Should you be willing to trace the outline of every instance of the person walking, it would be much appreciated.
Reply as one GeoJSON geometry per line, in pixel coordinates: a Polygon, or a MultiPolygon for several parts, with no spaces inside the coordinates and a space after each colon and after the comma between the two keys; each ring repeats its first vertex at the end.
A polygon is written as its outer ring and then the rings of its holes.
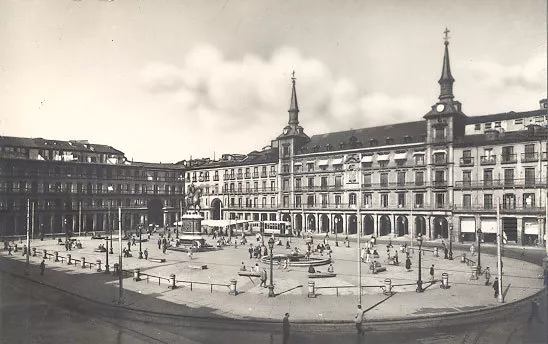
{"type": "Polygon", "coordinates": [[[485,280],[485,284],[486,286],[490,285],[490,281],[491,275],[489,267],[487,267],[484,271],[485,280]]]}
{"type": "Polygon", "coordinates": [[[430,268],[430,274],[431,282],[434,282],[434,265],[432,264],[430,268]]]}
{"type": "Polygon", "coordinates": [[[12,250],[12,247],[8,245],[8,255],[12,255],[12,252],[11,254],[12,250]]]}
{"type": "Polygon", "coordinates": [[[533,319],[533,318],[539,323],[543,323],[540,317],[539,310],[540,306],[539,302],[537,298],[536,298],[532,300],[531,307],[531,313],[528,319],[528,323],[530,323],[533,319]]]}
{"type": "Polygon", "coordinates": [[[471,244],[470,249],[471,256],[475,256],[475,248],[474,244],[471,244]]]}
{"type": "Polygon", "coordinates": [[[290,332],[289,313],[285,313],[285,315],[282,322],[283,338],[283,344],[287,344],[289,341],[290,332]]]}
{"type": "Polygon", "coordinates": [[[266,283],[267,279],[267,273],[265,269],[263,268],[260,273],[260,278],[261,282],[260,286],[264,287],[265,288],[267,287],[266,283]]]}
{"type": "Polygon", "coordinates": [[[161,248],[161,246],[162,242],[160,238],[158,238],[157,244],[158,246],[159,251],[161,248]]]}
{"type": "Polygon", "coordinates": [[[146,249],[145,248],[144,253],[145,260],[148,260],[148,250],[146,249]]]}
{"type": "Polygon", "coordinates": [[[131,243],[128,239],[127,246],[128,251],[131,251],[130,247],[131,249],[131,243]]]}
{"type": "Polygon", "coordinates": [[[251,243],[248,249],[249,255],[249,259],[252,259],[253,257],[253,246],[251,243]]]}
{"type": "Polygon", "coordinates": [[[444,244],[444,259],[448,259],[448,249],[444,244]]]}
{"type": "Polygon", "coordinates": [[[498,277],[495,277],[493,284],[494,293],[494,297],[497,298],[499,294],[499,282],[498,277]]]}
{"type": "Polygon", "coordinates": [[[358,304],[357,308],[357,312],[355,318],[355,325],[357,332],[357,334],[363,336],[364,334],[364,332],[362,328],[362,324],[364,316],[365,311],[363,310],[361,304],[358,304]]]}
{"type": "Polygon", "coordinates": [[[45,265],[45,260],[42,260],[41,264],[40,265],[40,274],[43,275],[44,275],[45,265]]]}
{"type": "Polygon", "coordinates": [[[408,256],[406,259],[405,267],[407,272],[410,272],[411,270],[411,260],[408,256]]]}

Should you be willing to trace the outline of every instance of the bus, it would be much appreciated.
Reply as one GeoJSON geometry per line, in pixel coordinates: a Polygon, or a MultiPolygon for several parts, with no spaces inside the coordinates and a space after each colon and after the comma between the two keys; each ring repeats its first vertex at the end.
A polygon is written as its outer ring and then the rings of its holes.
{"type": "Polygon", "coordinates": [[[279,236],[293,236],[292,227],[290,222],[284,221],[252,221],[248,223],[252,233],[259,233],[267,235],[273,234],[279,236]]]}

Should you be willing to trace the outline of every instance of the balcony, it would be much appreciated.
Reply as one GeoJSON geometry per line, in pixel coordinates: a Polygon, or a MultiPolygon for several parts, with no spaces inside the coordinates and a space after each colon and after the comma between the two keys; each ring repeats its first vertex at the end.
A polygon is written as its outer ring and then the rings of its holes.
{"type": "Polygon", "coordinates": [[[441,157],[436,157],[433,162],[434,165],[443,165],[447,164],[447,160],[446,160],[445,156],[441,157]]]}
{"type": "Polygon", "coordinates": [[[219,181],[219,177],[220,176],[216,175],[213,177],[213,181],[219,181]]]}
{"type": "Polygon", "coordinates": [[[501,162],[502,164],[511,163],[516,163],[517,161],[517,154],[505,154],[501,155],[501,162]]]}
{"type": "Polygon", "coordinates": [[[523,163],[530,162],[537,162],[538,160],[538,153],[536,152],[530,152],[528,153],[522,153],[521,156],[521,162],[525,162],[523,163]]]}
{"type": "Polygon", "coordinates": [[[476,181],[471,181],[467,180],[463,181],[455,181],[455,188],[460,189],[490,189],[499,188],[504,189],[527,188],[531,188],[546,187],[546,179],[537,178],[513,179],[510,178],[506,179],[488,179],[476,181]]]}
{"type": "Polygon", "coordinates": [[[461,157],[460,160],[460,166],[463,167],[470,166],[474,166],[474,158],[472,157],[461,157]]]}
{"type": "Polygon", "coordinates": [[[255,178],[259,178],[259,173],[257,172],[253,172],[252,177],[255,178]]]}
{"type": "Polygon", "coordinates": [[[243,174],[241,173],[237,173],[236,176],[237,174],[237,179],[242,179],[243,178],[243,174]]]}
{"type": "Polygon", "coordinates": [[[276,172],[274,171],[270,171],[269,173],[269,177],[276,177],[276,172]]]}
{"type": "Polygon", "coordinates": [[[431,186],[436,187],[446,187],[447,185],[447,181],[445,180],[436,180],[432,183],[433,185],[431,186]]]}
{"type": "Polygon", "coordinates": [[[261,177],[262,178],[266,178],[267,176],[267,172],[261,172],[260,178],[261,177]]]}
{"type": "Polygon", "coordinates": [[[245,173],[245,178],[247,179],[251,178],[251,174],[249,173],[245,173]]]}
{"type": "Polygon", "coordinates": [[[492,156],[481,156],[480,159],[480,164],[483,165],[492,165],[496,164],[496,156],[494,155],[490,155],[492,156]]]}

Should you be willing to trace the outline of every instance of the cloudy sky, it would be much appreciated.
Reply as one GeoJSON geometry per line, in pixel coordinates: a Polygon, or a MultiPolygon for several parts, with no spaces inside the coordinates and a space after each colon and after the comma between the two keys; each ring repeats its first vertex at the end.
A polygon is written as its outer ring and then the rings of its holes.
{"type": "Polygon", "coordinates": [[[308,135],[420,119],[437,99],[443,52],[443,31],[446,26],[451,30],[450,51],[456,98],[463,103],[463,111],[470,116],[537,109],[539,99],[546,97],[546,0],[392,0],[376,1],[312,0],[308,1],[260,0],[116,0],[112,1],[90,0],[1,0],[0,8],[0,135],[65,139],[82,139],[114,146],[135,160],[173,162],[191,157],[218,157],[223,153],[244,153],[264,147],[281,132],[288,119],[291,71],[296,71],[301,124],[308,135]]]}

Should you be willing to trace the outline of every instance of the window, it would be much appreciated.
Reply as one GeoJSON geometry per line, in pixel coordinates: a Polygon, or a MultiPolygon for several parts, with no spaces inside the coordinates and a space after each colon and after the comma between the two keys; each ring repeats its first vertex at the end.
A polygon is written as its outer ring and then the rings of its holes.
{"type": "Polygon", "coordinates": [[[282,169],[284,173],[288,173],[290,172],[290,168],[288,164],[284,164],[282,169]]]}
{"type": "Polygon", "coordinates": [[[290,148],[289,146],[285,146],[284,144],[283,148],[283,152],[282,150],[283,156],[284,157],[286,157],[290,155],[290,148]]]}
{"type": "Polygon", "coordinates": [[[322,188],[326,188],[328,185],[328,180],[326,176],[322,176],[321,179],[321,186],[322,188]]]}
{"type": "Polygon", "coordinates": [[[302,196],[299,195],[295,196],[295,206],[298,208],[302,207],[301,206],[301,197],[302,196]]]}
{"type": "Polygon", "coordinates": [[[415,165],[420,166],[424,166],[424,155],[422,154],[417,154],[414,156],[415,164],[415,165]]]}
{"type": "Polygon", "coordinates": [[[322,194],[321,197],[321,203],[322,207],[327,207],[328,203],[328,195],[326,194],[322,194]]]}
{"type": "Polygon", "coordinates": [[[515,195],[513,194],[506,194],[504,195],[503,196],[503,208],[506,209],[515,209],[516,202],[515,201],[515,195]]]}
{"type": "Polygon", "coordinates": [[[535,207],[535,194],[533,193],[528,193],[523,195],[523,207],[526,208],[531,208],[535,207]]]}
{"type": "Polygon", "coordinates": [[[314,206],[314,197],[313,195],[309,195],[307,198],[307,205],[310,207],[314,206]]]}
{"type": "Polygon", "coordinates": [[[471,184],[471,171],[463,171],[463,186],[470,186],[471,184]]]}
{"type": "Polygon", "coordinates": [[[515,121],[514,119],[514,124],[517,125],[523,124],[523,119],[516,119],[515,121]]]}
{"type": "Polygon", "coordinates": [[[371,186],[371,173],[368,173],[363,175],[363,185],[366,186],[371,186]]]}
{"type": "Polygon", "coordinates": [[[380,185],[381,187],[385,187],[388,186],[388,173],[384,172],[386,173],[381,173],[380,178],[380,185]]]}
{"type": "Polygon", "coordinates": [[[389,200],[388,196],[390,195],[386,194],[381,194],[381,207],[385,207],[384,208],[388,207],[388,198],[389,200]]]}
{"type": "Polygon", "coordinates": [[[462,164],[467,165],[472,164],[471,151],[472,150],[464,150],[463,153],[462,164]]]}
{"type": "Polygon", "coordinates": [[[337,187],[337,188],[342,186],[342,176],[335,176],[335,187],[337,187]]]}
{"type": "Polygon", "coordinates": [[[501,128],[501,123],[502,122],[498,121],[496,123],[495,121],[494,127],[497,128],[501,128]]]}
{"type": "Polygon", "coordinates": [[[525,185],[528,186],[534,186],[535,184],[535,168],[525,168],[525,185]]]}
{"type": "Polygon", "coordinates": [[[506,147],[502,147],[502,162],[511,162],[515,161],[514,147],[512,146],[504,146],[506,147]]]}
{"type": "Polygon", "coordinates": [[[313,172],[314,170],[314,163],[307,163],[307,171],[309,172],[313,172]]]}
{"type": "Polygon", "coordinates": [[[314,186],[314,177],[309,177],[308,180],[308,186],[309,188],[313,188],[314,186]]]}
{"type": "Polygon", "coordinates": [[[474,130],[478,131],[481,130],[481,124],[479,123],[477,124],[475,124],[474,130]]]}
{"type": "Polygon", "coordinates": [[[289,196],[285,195],[283,197],[283,207],[289,207],[289,196]]]}
{"type": "Polygon", "coordinates": [[[415,195],[415,207],[418,208],[423,208],[424,206],[424,194],[420,193],[416,194],[415,195]]]}
{"type": "Polygon", "coordinates": [[[337,207],[341,205],[341,195],[335,195],[335,204],[337,207]]]}
{"type": "Polygon", "coordinates": [[[471,195],[469,194],[465,194],[463,195],[462,204],[464,209],[470,209],[471,207],[471,195]]]}
{"type": "Polygon", "coordinates": [[[416,186],[420,186],[424,185],[424,172],[422,171],[416,171],[415,174],[415,184],[416,186]]]}
{"type": "Polygon", "coordinates": [[[363,195],[363,199],[365,208],[369,208],[372,207],[372,194],[370,193],[364,193],[363,195]]]}
{"type": "Polygon", "coordinates": [[[398,196],[398,207],[403,208],[401,207],[405,207],[405,193],[399,193],[398,196]]]}
{"type": "Polygon", "coordinates": [[[406,175],[405,171],[401,171],[397,173],[397,185],[400,186],[404,186],[405,184],[406,175]]]}
{"type": "Polygon", "coordinates": [[[491,186],[493,183],[493,169],[484,169],[483,178],[485,187],[486,186],[491,186]]]}
{"type": "Polygon", "coordinates": [[[436,201],[436,207],[439,208],[443,208],[444,206],[445,194],[443,193],[436,193],[435,197],[436,201]]]}
{"type": "Polygon", "coordinates": [[[485,126],[486,131],[488,129],[491,129],[492,125],[492,123],[485,123],[484,128],[485,126]]]}
{"type": "Polygon", "coordinates": [[[505,169],[504,172],[504,185],[509,186],[514,185],[514,169],[505,169]]]}
{"type": "Polygon", "coordinates": [[[445,171],[440,170],[436,170],[434,176],[434,181],[435,185],[441,186],[445,185],[445,181],[444,174],[445,176],[445,171]]]}
{"type": "Polygon", "coordinates": [[[276,199],[275,197],[271,197],[271,201],[270,203],[272,208],[273,206],[273,209],[276,205],[276,199]]]}
{"type": "Polygon", "coordinates": [[[295,187],[297,190],[301,189],[301,178],[297,178],[296,180],[295,178],[295,187]]]}
{"type": "Polygon", "coordinates": [[[439,141],[444,139],[445,137],[445,128],[443,127],[436,127],[434,133],[435,135],[435,139],[439,141]]]}
{"type": "Polygon", "coordinates": [[[492,199],[493,199],[493,195],[489,194],[484,194],[484,209],[491,209],[493,208],[493,204],[492,199]]]}
{"type": "Polygon", "coordinates": [[[270,185],[271,189],[269,190],[274,191],[275,191],[275,181],[271,181],[271,187],[270,185]]]}
{"type": "Polygon", "coordinates": [[[349,205],[352,206],[356,205],[357,201],[356,203],[356,194],[354,193],[350,193],[349,196],[349,205]]]}

